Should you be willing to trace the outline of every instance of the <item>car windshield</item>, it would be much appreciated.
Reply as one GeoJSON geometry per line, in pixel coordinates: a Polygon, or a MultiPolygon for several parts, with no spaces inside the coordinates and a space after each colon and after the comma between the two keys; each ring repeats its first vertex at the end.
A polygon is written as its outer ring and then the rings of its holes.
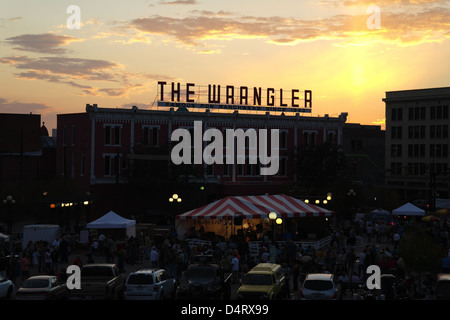
{"type": "Polygon", "coordinates": [[[130,274],[130,275],[127,282],[129,284],[134,284],[149,285],[153,284],[153,276],[149,274],[130,274]]]}
{"type": "Polygon", "coordinates": [[[244,278],[242,283],[244,284],[251,285],[271,285],[273,284],[273,280],[271,275],[267,274],[247,274],[244,278]]]}
{"type": "Polygon", "coordinates": [[[331,281],[317,280],[306,280],[304,284],[304,288],[309,290],[320,291],[326,291],[332,289],[333,289],[333,284],[331,281]]]}
{"type": "Polygon", "coordinates": [[[45,279],[28,279],[30,280],[26,280],[22,285],[23,288],[47,288],[49,284],[49,281],[45,279]]]}

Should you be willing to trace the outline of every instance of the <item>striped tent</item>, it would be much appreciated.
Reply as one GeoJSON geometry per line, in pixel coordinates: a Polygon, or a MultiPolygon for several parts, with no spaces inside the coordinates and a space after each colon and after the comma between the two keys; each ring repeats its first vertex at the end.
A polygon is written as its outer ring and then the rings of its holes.
{"type": "Polygon", "coordinates": [[[282,194],[278,195],[266,195],[244,196],[230,196],[193,210],[181,214],[176,217],[177,220],[202,219],[232,219],[237,213],[242,214],[244,219],[263,219],[268,218],[269,213],[273,211],[281,218],[314,217],[326,217],[334,215],[334,212],[311,204],[308,204],[298,199],[285,195],[282,194]]]}

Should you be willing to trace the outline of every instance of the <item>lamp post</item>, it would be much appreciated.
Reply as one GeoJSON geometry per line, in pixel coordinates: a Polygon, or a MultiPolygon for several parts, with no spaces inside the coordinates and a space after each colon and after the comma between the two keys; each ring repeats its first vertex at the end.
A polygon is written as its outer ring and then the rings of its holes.
{"type": "Polygon", "coordinates": [[[7,212],[8,230],[8,234],[12,234],[13,217],[11,208],[14,203],[15,205],[15,199],[10,195],[8,195],[3,201],[7,208],[7,212]]]}
{"type": "Polygon", "coordinates": [[[282,219],[278,217],[277,213],[276,213],[272,211],[272,212],[269,213],[269,218],[272,222],[272,226],[273,238],[274,243],[276,242],[275,225],[275,224],[280,225],[284,222],[283,221],[282,219]]]}
{"type": "Polygon", "coordinates": [[[182,198],[177,194],[173,194],[172,197],[169,198],[169,202],[171,202],[171,203],[175,201],[180,203],[181,201],[182,203],[182,198]]]}
{"type": "Polygon", "coordinates": [[[355,200],[356,192],[355,193],[354,189],[350,189],[347,193],[347,195],[351,200],[351,202],[353,206],[353,211],[354,211],[352,216],[353,219],[356,213],[356,206],[355,200]]]}

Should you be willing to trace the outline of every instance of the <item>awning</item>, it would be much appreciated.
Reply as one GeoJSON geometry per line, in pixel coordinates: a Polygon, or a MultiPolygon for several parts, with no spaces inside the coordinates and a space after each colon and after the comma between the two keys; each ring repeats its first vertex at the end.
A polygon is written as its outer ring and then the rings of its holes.
{"type": "Polygon", "coordinates": [[[419,208],[409,202],[405,204],[398,208],[393,210],[392,212],[394,215],[398,215],[417,216],[424,216],[425,214],[425,210],[419,208]]]}
{"type": "Polygon", "coordinates": [[[281,218],[310,217],[328,217],[334,215],[334,212],[311,204],[308,204],[298,199],[285,195],[267,195],[245,196],[230,196],[201,207],[176,216],[176,220],[197,219],[231,219],[237,214],[242,214],[244,219],[261,219],[268,218],[269,213],[273,211],[281,218]]]}
{"type": "Polygon", "coordinates": [[[137,221],[133,220],[126,219],[112,211],[108,212],[108,213],[96,220],[87,224],[87,228],[100,229],[126,228],[133,226],[137,223],[135,222],[137,221]]]}

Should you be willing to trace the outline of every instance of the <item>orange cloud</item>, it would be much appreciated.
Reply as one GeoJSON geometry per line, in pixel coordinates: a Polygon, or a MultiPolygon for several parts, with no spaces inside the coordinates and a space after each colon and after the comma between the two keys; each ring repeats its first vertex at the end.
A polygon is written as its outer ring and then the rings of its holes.
{"type": "Polygon", "coordinates": [[[294,44],[305,41],[324,40],[362,41],[378,41],[397,42],[401,44],[412,44],[429,41],[439,41],[446,38],[448,31],[448,17],[450,13],[450,8],[428,8],[421,11],[390,12],[386,11],[381,11],[381,28],[373,31],[366,26],[370,14],[363,13],[358,15],[342,14],[327,18],[320,18],[312,20],[305,20],[296,18],[240,16],[204,14],[200,11],[195,11],[195,15],[182,18],[165,17],[159,15],[131,20],[128,27],[137,32],[152,35],[159,35],[168,36],[185,45],[192,46],[199,46],[210,40],[226,40],[239,38],[264,39],[269,43],[280,44],[294,44]]]}

